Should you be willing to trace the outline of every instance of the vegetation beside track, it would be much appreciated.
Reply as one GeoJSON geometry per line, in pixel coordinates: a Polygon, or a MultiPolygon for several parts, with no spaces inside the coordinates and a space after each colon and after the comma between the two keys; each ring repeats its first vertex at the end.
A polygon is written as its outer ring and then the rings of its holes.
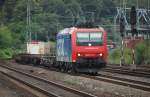
{"type": "Polygon", "coordinates": [[[140,43],[136,45],[135,54],[136,65],[137,64],[145,64],[143,63],[148,64],[150,64],[150,50],[149,41],[143,41],[145,42],[140,42],[140,43]]]}
{"type": "MultiPolygon", "coordinates": [[[[117,48],[113,50],[112,53],[109,54],[108,59],[108,63],[113,64],[119,64],[120,62],[121,55],[121,51],[120,48],[117,48]]],[[[126,64],[131,64],[132,61],[131,50],[132,49],[126,48],[124,50],[124,59],[126,60],[124,60],[126,64]]]]}
{"type": "MultiPolygon", "coordinates": [[[[150,46],[148,45],[148,41],[144,41],[139,43],[135,46],[135,63],[139,65],[142,64],[150,64],[150,46]]],[[[121,49],[119,48],[117,48],[113,50],[112,53],[109,54],[108,61],[109,64],[118,64],[120,63],[121,53],[121,49]]],[[[125,64],[132,64],[133,55],[132,54],[132,50],[129,48],[124,48],[124,57],[125,61],[124,59],[125,64]]]]}

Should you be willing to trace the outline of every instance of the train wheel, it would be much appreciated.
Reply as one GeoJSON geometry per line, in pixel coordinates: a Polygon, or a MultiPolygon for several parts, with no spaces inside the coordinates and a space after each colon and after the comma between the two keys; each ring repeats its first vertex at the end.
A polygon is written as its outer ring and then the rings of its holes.
{"type": "Polygon", "coordinates": [[[32,63],[35,67],[37,64],[36,65],[37,61],[36,59],[35,59],[34,58],[32,63]]]}
{"type": "Polygon", "coordinates": [[[66,64],[68,63],[64,63],[63,66],[64,73],[65,72],[67,72],[67,68],[66,64]]]}
{"type": "Polygon", "coordinates": [[[53,67],[58,68],[59,71],[61,71],[61,66],[60,62],[56,62],[58,63],[53,67]]]}
{"type": "Polygon", "coordinates": [[[106,67],[106,63],[104,63],[103,65],[102,63],[102,68],[106,67]]]}
{"type": "Polygon", "coordinates": [[[71,71],[70,70],[70,63],[67,63],[67,72],[71,71]]]}
{"type": "Polygon", "coordinates": [[[64,67],[64,65],[61,61],[60,63],[60,71],[63,72],[64,72],[65,65],[64,67]]]}
{"type": "Polygon", "coordinates": [[[98,76],[98,72],[93,72],[92,74],[96,76],[97,74],[98,76]]]}
{"type": "Polygon", "coordinates": [[[75,64],[71,64],[71,71],[73,74],[77,73],[76,67],[75,64]]]}

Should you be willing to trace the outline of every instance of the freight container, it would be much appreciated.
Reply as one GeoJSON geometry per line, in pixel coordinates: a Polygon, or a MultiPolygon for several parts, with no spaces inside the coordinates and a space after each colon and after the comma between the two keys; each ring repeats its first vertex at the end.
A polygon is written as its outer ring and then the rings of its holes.
{"type": "Polygon", "coordinates": [[[37,41],[33,41],[29,43],[27,43],[27,54],[50,54],[50,42],[43,42],[37,41]]]}

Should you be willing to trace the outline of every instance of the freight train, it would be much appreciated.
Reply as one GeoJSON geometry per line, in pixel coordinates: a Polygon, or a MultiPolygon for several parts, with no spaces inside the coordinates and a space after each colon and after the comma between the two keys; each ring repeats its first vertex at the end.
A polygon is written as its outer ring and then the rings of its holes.
{"type": "MultiPolygon", "coordinates": [[[[106,32],[103,28],[99,27],[90,28],[78,27],[72,27],[70,28],[66,28],[62,30],[57,34],[56,39],[56,44],[53,50],[53,52],[51,48],[50,52],[52,52],[55,54],[48,54],[50,53],[44,54],[36,54],[38,53],[30,54],[32,53],[26,54],[22,54],[18,57],[16,59],[17,62],[30,63],[32,63],[36,65],[41,65],[58,68],[59,70],[69,72],[69,71],[74,72],[84,72],[97,73],[100,69],[106,65],[107,61],[107,54],[108,56],[107,47],[107,43],[106,32]]],[[[34,45],[38,43],[33,43],[34,45]]]]}

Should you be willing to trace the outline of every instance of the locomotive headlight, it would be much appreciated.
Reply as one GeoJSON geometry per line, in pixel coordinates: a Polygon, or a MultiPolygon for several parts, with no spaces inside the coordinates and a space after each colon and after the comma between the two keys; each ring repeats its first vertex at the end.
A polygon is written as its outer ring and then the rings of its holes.
{"type": "Polygon", "coordinates": [[[103,56],[102,52],[101,54],[100,52],[99,56],[103,56]]]}
{"type": "Polygon", "coordinates": [[[79,54],[78,52],[78,56],[81,56],[80,52],[79,54]]]}
{"type": "Polygon", "coordinates": [[[73,62],[76,62],[76,60],[73,60],[73,62]]]}

